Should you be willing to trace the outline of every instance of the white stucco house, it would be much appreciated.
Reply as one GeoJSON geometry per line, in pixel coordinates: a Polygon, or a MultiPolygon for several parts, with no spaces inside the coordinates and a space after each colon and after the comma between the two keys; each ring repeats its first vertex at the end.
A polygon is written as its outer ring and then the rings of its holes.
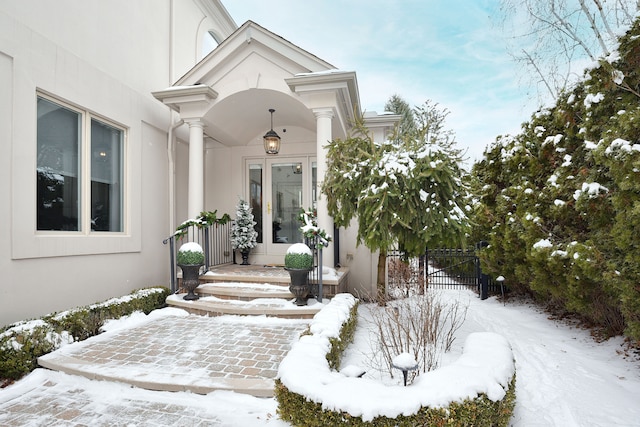
{"type": "MultiPolygon", "coordinates": [[[[334,228],[319,190],[325,167],[325,145],[330,139],[346,137],[355,116],[362,114],[356,72],[342,71],[251,20],[238,27],[219,0],[121,0],[99,1],[71,0],[0,0],[0,234],[0,325],[122,295],[140,287],[168,284],[169,276],[167,249],[162,242],[179,224],[205,210],[233,214],[239,196],[252,202],[261,240],[252,253],[252,263],[280,263],[287,248],[300,239],[294,219],[300,209],[317,205],[320,226],[330,231],[334,228]],[[262,137],[271,129],[282,138],[278,154],[267,154],[262,137]]],[[[330,249],[324,258],[325,265],[341,264],[350,267],[350,288],[362,293],[375,288],[375,257],[365,248],[355,248],[355,231],[341,229],[337,260],[330,249]]],[[[380,140],[392,128],[398,116],[368,114],[366,123],[380,140]]]]}

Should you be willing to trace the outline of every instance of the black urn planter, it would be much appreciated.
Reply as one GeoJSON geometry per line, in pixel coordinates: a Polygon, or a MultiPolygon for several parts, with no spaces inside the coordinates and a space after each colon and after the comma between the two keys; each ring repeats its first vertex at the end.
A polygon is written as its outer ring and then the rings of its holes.
{"type": "Polygon", "coordinates": [[[250,263],[248,261],[249,254],[249,250],[245,250],[241,251],[242,260],[242,264],[240,265],[250,265],[250,263]]]}
{"type": "Polygon", "coordinates": [[[310,286],[308,280],[308,274],[311,269],[301,269],[285,268],[285,270],[289,272],[291,281],[289,288],[290,292],[296,297],[295,304],[299,306],[307,305],[307,297],[310,291],[310,286]]]}
{"type": "Polygon", "coordinates": [[[194,293],[195,289],[199,286],[199,277],[200,267],[204,264],[178,264],[182,271],[182,287],[188,291],[187,295],[183,296],[184,300],[195,300],[200,299],[198,295],[194,293]]]}

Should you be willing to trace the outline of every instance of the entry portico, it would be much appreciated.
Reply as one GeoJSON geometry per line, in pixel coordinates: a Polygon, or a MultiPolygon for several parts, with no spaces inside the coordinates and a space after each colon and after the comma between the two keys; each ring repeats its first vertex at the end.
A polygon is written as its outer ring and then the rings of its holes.
{"type": "MultiPolygon", "coordinates": [[[[237,201],[236,195],[252,200],[255,215],[263,229],[261,247],[255,252],[265,256],[265,263],[271,255],[282,255],[282,248],[277,248],[278,243],[295,243],[295,236],[287,235],[276,237],[276,228],[289,227],[293,207],[302,208],[316,206],[319,226],[332,232],[333,224],[319,189],[326,164],[326,145],[331,139],[345,137],[359,110],[359,97],[355,72],[341,71],[249,20],[171,87],[152,94],[177,112],[180,120],[188,126],[188,218],[195,218],[202,210],[226,208],[237,201]],[[279,155],[266,155],[262,147],[262,136],[269,128],[269,111],[274,108],[274,129],[282,137],[282,149],[279,155]],[[229,176],[221,176],[222,171],[210,170],[217,160],[207,161],[205,150],[216,156],[227,157],[234,172],[229,176]],[[223,181],[237,190],[237,194],[216,194],[208,190],[208,179],[223,181]],[[240,180],[243,184],[241,188],[228,181],[236,175],[234,170],[244,170],[240,180]],[[297,181],[287,180],[287,175],[277,175],[290,166],[290,175],[304,175],[297,181]],[[261,169],[261,177],[252,171],[261,169]]],[[[334,265],[333,257],[327,252],[324,264],[334,265]]]]}
{"type": "MultiPolygon", "coordinates": [[[[347,137],[350,129],[361,113],[356,72],[341,70],[249,20],[169,88],[153,92],[154,96],[174,110],[174,123],[169,134],[169,144],[182,150],[177,157],[184,159],[170,165],[174,181],[170,185],[177,223],[198,216],[202,210],[216,210],[233,214],[239,197],[248,201],[252,207],[258,233],[258,246],[251,251],[251,262],[257,264],[281,264],[285,253],[290,244],[302,241],[298,219],[299,210],[314,207],[317,212],[319,226],[331,234],[335,230],[320,188],[326,167],[327,143],[334,139],[347,137]],[[270,109],[274,109],[273,130],[282,138],[279,154],[266,154],[263,144],[263,136],[271,127],[270,109]]],[[[340,230],[339,258],[334,257],[334,250],[324,251],[323,264],[330,267],[358,262],[358,271],[351,271],[352,291],[369,294],[375,283],[375,255],[364,248],[356,248],[355,230],[340,230]]],[[[395,115],[368,113],[363,119],[377,141],[384,140],[399,118],[395,115]]]]}

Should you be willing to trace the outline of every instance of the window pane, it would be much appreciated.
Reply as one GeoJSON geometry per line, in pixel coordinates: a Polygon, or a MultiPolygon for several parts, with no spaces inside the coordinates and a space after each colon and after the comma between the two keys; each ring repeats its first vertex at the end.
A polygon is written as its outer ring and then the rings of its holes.
{"type": "Polygon", "coordinates": [[[122,219],[123,215],[123,134],[122,130],[92,119],[91,124],[91,229],[95,231],[111,231],[118,232],[123,231],[122,219]]]}
{"type": "Polygon", "coordinates": [[[214,33],[210,31],[204,33],[203,38],[202,50],[201,55],[202,58],[209,54],[212,51],[219,45],[219,41],[214,33]]]}
{"type": "Polygon", "coordinates": [[[37,230],[68,230],[75,231],[79,230],[80,218],[80,186],[79,181],[80,155],[81,114],[39,97],[37,103],[37,230]]]}
{"type": "Polygon", "coordinates": [[[312,199],[312,208],[315,209],[317,208],[317,194],[318,190],[317,171],[317,162],[313,160],[312,165],[312,195],[311,193],[312,199]]]}
{"type": "Polygon", "coordinates": [[[302,191],[303,187],[302,172],[302,167],[301,163],[272,163],[272,194],[273,218],[273,232],[272,239],[273,243],[280,243],[287,244],[303,242],[303,237],[301,232],[298,218],[302,207],[302,191]]]}
{"type": "Polygon", "coordinates": [[[257,240],[258,243],[263,243],[263,230],[262,207],[262,164],[250,164],[249,167],[250,198],[249,202],[252,209],[252,213],[254,217],[254,221],[256,222],[255,229],[258,233],[257,240]]]}

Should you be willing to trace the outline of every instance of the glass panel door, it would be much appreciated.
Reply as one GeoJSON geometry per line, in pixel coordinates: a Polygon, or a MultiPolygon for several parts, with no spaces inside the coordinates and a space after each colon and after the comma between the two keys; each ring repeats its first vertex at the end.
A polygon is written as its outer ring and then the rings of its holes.
{"type": "Polygon", "coordinates": [[[301,210],[311,202],[309,195],[310,178],[307,158],[280,159],[268,159],[266,167],[268,175],[266,187],[270,193],[266,195],[268,221],[265,228],[265,243],[267,247],[267,253],[273,255],[284,255],[291,244],[303,242],[303,236],[299,229],[300,225],[298,218],[301,210]]]}
{"type": "Polygon", "coordinates": [[[315,203],[316,165],[315,158],[303,157],[295,158],[249,159],[245,161],[248,197],[251,204],[258,234],[258,246],[253,252],[271,256],[283,256],[291,244],[304,241],[300,228],[298,217],[302,209],[314,207],[315,203]]]}
{"type": "Polygon", "coordinates": [[[260,244],[264,243],[263,234],[263,166],[262,162],[252,162],[248,164],[249,174],[248,181],[249,179],[249,201],[256,224],[254,229],[258,232],[257,239],[257,243],[260,244]]]}
{"type": "Polygon", "coordinates": [[[275,244],[290,244],[302,242],[302,236],[299,230],[298,216],[303,204],[303,193],[302,162],[279,162],[270,164],[271,174],[271,201],[273,212],[271,236],[271,242],[275,244]]]}

